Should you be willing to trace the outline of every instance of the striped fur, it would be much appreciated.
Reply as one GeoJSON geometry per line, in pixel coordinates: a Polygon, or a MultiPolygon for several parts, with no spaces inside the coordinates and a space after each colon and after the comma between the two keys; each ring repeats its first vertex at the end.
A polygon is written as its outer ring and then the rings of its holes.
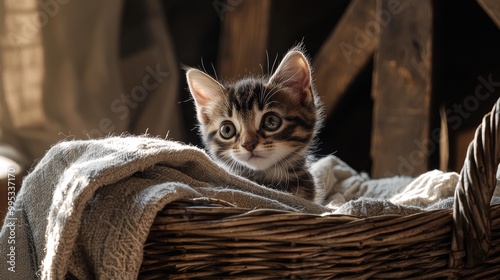
{"type": "Polygon", "coordinates": [[[271,77],[256,77],[243,79],[230,84],[221,84],[200,70],[188,68],[187,77],[189,88],[195,102],[200,132],[205,146],[211,156],[229,170],[265,186],[290,193],[314,201],[317,191],[312,176],[308,171],[308,161],[315,137],[321,124],[321,106],[313,85],[309,63],[300,48],[290,50],[271,77]]]}

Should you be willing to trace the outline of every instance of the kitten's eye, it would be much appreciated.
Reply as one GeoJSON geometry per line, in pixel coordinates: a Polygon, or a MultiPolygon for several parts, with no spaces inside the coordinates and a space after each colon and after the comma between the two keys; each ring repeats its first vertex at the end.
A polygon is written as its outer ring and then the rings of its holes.
{"type": "Polygon", "coordinates": [[[234,124],[228,121],[224,122],[223,122],[221,126],[219,131],[222,138],[226,139],[230,139],[231,138],[236,134],[236,130],[234,124]]]}
{"type": "Polygon", "coordinates": [[[274,113],[269,113],[264,116],[263,121],[262,127],[266,130],[271,131],[275,131],[281,127],[282,121],[280,117],[274,113]]]}

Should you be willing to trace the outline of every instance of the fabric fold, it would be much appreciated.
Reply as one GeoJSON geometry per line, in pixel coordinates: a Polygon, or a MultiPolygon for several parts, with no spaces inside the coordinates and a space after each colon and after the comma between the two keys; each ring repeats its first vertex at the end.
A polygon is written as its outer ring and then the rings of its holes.
{"type": "Polygon", "coordinates": [[[97,140],[62,142],[52,147],[25,179],[12,212],[6,217],[15,222],[16,229],[12,232],[5,224],[0,233],[0,240],[6,243],[10,234],[14,233],[16,241],[15,248],[15,273],[8,270],[9,248],[3,245],[0,250],[1,257],[0,279],[28,279],[36,275],[44,279],[63,279],[69,273],[80,279],[107,278],[122,279],[133,279],[137,277],[142,259],[142,248],[157,212],[173,200],[200,197],[211,197],[227,201],[241,207],[255,207],[313,213],[323,213],[329,209],[297,197],[262,187],[243,178],[230,174],[216,164],[201,150],[195,147],[155,138],[131,137],[114,137],[97,140]]]}

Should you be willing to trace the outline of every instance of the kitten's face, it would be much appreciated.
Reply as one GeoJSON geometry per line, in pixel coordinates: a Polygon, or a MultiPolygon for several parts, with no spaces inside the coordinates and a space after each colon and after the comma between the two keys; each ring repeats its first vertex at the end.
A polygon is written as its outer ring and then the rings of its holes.
{"type": "Polygon", "coordinates": [[[217,100],[210,110],[206,110],[207,121],[200,124],[202,133],[205,142],[212,155],[230,167],[244,166],[253,170],[265,170],[287,159],[294,158],[304,153],[312,140],[314,130],[315,116],[313,108],[306,109],[299,101],[289,97],[294,93],[289,90],[278,88],[274,85],[267,85],[259,80],[244,80],[227,87],[223,97],[217,100]]]}
{"type": "Polygon", "coordinates": [[[291,51],[287,55],[274,74],[269,80],[256,78],[245,79],[229,85],[222,85],[201,71],[194,69],[188,70],[187,75],[190,89],[195,101],[200,128],[205,144],[211,155],[223,164],[233,170],[237,170],[243,167],[253,170],[263,171],[279,165],[285,169],[294,165],[293,161],[303,157],[310,146],[317,128],[317,113],[316,102],[311,85],[311,76],[308,62],[300,51],[291,51]]]}

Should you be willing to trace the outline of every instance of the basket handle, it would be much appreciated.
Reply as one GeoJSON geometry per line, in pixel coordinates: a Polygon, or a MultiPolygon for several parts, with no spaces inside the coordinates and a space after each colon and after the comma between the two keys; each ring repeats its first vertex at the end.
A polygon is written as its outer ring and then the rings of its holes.
{"type": "Polygon", "coordinates": [[[465,266],[470,267],[482,263],[486,258],[490,250],[491,236],[491,222],[490,203],[498,178],[497,171],[500,159],[500,99],[498,99],[493,108],[483,119],[476,131],[475,136],[468,148],[466,157],[454,195],[453,224],[452,251],[450,257],[450,267],[463,267],[465,258],[465,266]]]}

